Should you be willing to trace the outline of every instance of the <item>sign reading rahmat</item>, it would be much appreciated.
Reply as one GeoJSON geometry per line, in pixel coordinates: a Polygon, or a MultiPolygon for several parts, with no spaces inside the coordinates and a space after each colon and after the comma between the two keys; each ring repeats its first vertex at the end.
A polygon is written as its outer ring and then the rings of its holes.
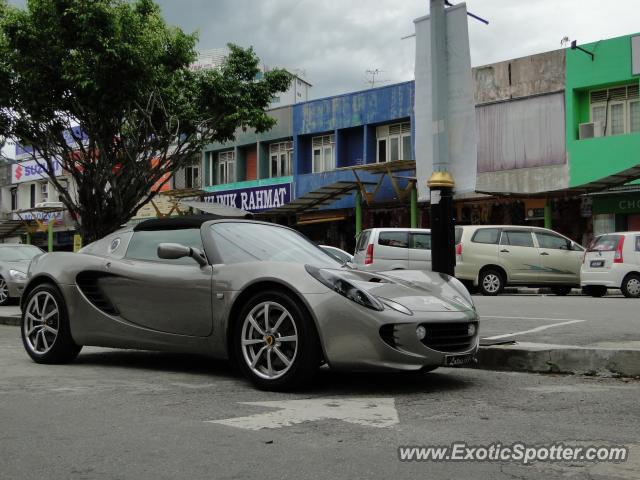
{"type": "Polygon", "coordinates": [[[218,203],[252,212],[264,211],[279,207],[288,203],[291,198],[291,183],[286,184],[280,184],[254,187],[216,192],[205,194],[203,201],[211,203],[218,203]]]}

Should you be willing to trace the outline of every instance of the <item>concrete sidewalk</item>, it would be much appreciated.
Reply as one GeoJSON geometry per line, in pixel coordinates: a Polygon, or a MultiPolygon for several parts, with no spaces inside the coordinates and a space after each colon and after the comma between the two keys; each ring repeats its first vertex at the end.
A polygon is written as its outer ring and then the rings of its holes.
{"type": "Polygon", "coordinates": [[[0,306],[0,324],[5,325],[13,325],[17,326],[20,325],[21,317],[21,311],[18,305],[14,306],[0,306]]]}

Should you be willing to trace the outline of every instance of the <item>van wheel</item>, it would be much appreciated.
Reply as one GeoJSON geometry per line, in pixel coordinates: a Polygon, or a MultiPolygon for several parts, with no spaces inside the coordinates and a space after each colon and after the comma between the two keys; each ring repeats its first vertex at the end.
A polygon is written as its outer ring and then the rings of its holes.
{"type": "Polygon", "coordinates": [[[571,291],[571,287],[567,286],[555,286],[550,288],[554,295],[560,296],[564,296],[568,295],[571,291]]]}
{"type": "Polygon", "coordinates": [[[604,286],[599,286],[589,285],[591,286],[587,286],[583,287],[583,292],[585,295],[589,295],[596,298],[603,297],[607,292],[607,288],[604,286]]]}
{"type": "Polygon", "coordinates": [[[626,297],[631,298],[640,298],[640,275],[632,273],[626,276],[622,283],[621,288],[622,292],[626,297]]]}
{"type": "Polygon", "coordinates": [[[479,278],[479,283],[478,288],[481,294],[487,296],[494,296],[499,294],[504,288],[504,281],[502,273],[494,269],[488,269],[481,272],[479,278]]]}

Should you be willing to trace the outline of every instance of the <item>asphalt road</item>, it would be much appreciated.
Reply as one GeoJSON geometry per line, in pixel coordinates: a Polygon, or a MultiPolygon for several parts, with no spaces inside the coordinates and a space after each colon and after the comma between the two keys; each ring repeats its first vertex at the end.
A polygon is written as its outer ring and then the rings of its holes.
{"type": "Polygon", "coordinates": [[[495,297],[486,297],[479,295],[473,295],[481,320],[480,329],[481,337],[492,337],[515,333],[516,340],[526,342],[615,348],[623,345],[633,348],[640,348],[640,300],[616,296],[597,298],[576,295],[561,297],[553,295],[502,295],[495,297]]]}
{"type": "Polygon", "coordinates": [[[2,449],[0,477],[10,479],[202,479],[277,478],[283,479],[432,478],[625,478],[637,478],[640,467],[640,441],[638,435],[640,381],[630,380],[491,372],[462,369],[442,369],[429,374],[370,375],[346,374],[321,371],[312,389],[296,394],[258,392],[233,372],[227,363],[191,356],[85,348],[75,363],[64,366],[35,365],[22,350],[17,327],[0,326],[0,442],[2,449]],[[624,463],[536,463],[526,466],[510,463],[459,462],[455,463],[405,463],[398,461],[398,445],[444,445],[463,440],[469,445],[508,444],[519,441],[535,444],[562,442],[567,445],[628,445],[631,459],[624,463]],[[246,402],[277,402],[269,405],[250,405],[246,402]],[[251,430],[264,424],[274,428],[251,430]],[[322,416],[319,405],[330,413],[322,416]]]}

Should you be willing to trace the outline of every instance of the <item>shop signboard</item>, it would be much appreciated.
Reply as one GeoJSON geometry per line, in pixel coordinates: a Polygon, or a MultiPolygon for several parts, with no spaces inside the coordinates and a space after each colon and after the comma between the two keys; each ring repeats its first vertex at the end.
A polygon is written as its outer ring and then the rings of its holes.
{"type": "Polygon", "coordinates": [[[603,196],[595,196],[593,202],[593,213],[596,214],[619,213],[619,214],[640,212],[640,196],[639,192],[634,194],[603,196]]]}
{"type": "Polygon", "coordinates": [[[257,186],[211,192],[204,194],[203,201],[211,203],[218,203],[252,212],[256,212],[265,211],[277,208],[290,202],[291,198],[291,183],[285,183],[283,184],[277,184],[257,186]]]}

